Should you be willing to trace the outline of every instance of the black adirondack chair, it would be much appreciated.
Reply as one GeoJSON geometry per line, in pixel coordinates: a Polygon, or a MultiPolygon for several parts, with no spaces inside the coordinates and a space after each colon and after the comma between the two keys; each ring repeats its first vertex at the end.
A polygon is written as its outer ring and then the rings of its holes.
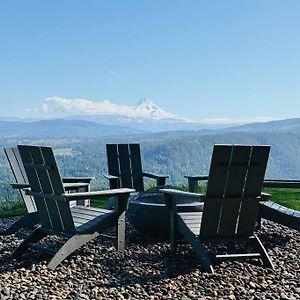
{"type": "Polygon", "coordinates": [[[272,263],[265,249],[259,239],[254,233],[255,224],[256,224],[260,201],[267,200],[268,196],[261,194],[266,167],[270,149],[270,146],[227,145],[215,145],[211,162],[206,194],[199,194],[166,189],[161,189],[164,192],[167,208],[170,213],[170,229],[171,249],[175,252],[177,245],[177,237],[179,233],[188,241],[199,258],[206,272],[214,273],[213,261],[219,259],[246,258],[261,258],[267,267],[273,268],[272,263]],[[203,244],[207,240],[219,242],[220,241],[246,242],[249,248],[246,253],[230,254],[216,254],[211,258],[207,253],[203,244]],[[183,213],[176,212],[176,200],[184,197],[191,198],[200,201],[204,201],[204,205],[203,212],[183,213]],[[256,252],[248,253],[250,246],[256,252]]]}
{"type": "Polygon", "coordinates": [[[123,187],[124,188],[134,188],[138,192],[144,192],[144,184],[143,177],[147,177],[149,178],[156,179],[157,186],[164,186],[166,181],[169,176],[152,174],[153,173],[143,172],[141,159],[140,148],[140,144],[107,144],[106,147],[107,155],[108,171],[108,175],[104,175],[109,181],[110,189],[123,187]]]}
{"type": "Polygon", "coordinates": [[[35,203],[41,226],[35,229],[20,245],[13,254],[13,258],[20,258],[25,251],[29,248],[45,251],[54,255],[48,265],[49,269],[53,269],[62,261],[76,250],[108,229],[115,227],[116,231],[115,245],[119,251],[123,251],[125,247],[125,213],[129,194],[135,190],[131,189],[115,189],[106,191],[73,193],[66,193],[57,166],[53,152],[51,147],[27,146],[23,145],[18,147],[29,183],[30,188],[25,192],[34,198],[35,203]],[[113,210],[109,210],[101,209],[79,205],[70,208],[69,202],[73,200],[80,200],[88,198],[98,198],[102,196],[115,196],[116,202],[113,210]],[[38,242],[43,238],[50,235],[54,235],[66,238],[67,236],[67,241],[58,249],[43,245],[38,242]]]}
{"type": "MultiPolygon", "coordinates": [[[[27,177],[21,157],[18,148],[5,148],[4,151],[10,166],[12,172],[15,179],[16,183],[11,184],[12,187],[19,190],[21,197],[24,202],[27,212],[27,214],[23,216],[3,232],[0,232],[1,235],[8,235],[12,234],[16,232],[20,229],[26,227],[31,227],[39,223],[39,219],[34,199],[33,197],[25,193],[25,189],[29,187],[29,183],[27,177]]],[[[64,187],[66,191],[78,191],[80,190],[89,191],[90,187],[90,183],[93,178],[89,177],[83,177],[77,178],[69,177],[62,179],[64,183],[64,187]]],[[[73,207],[75,204],[89,206],[89,199],[85,199],[75,202],[74,200],[73,207]]]]}
{"type": "MultiPolygon", "coordinates": [[[[286,207],[278,204],[272,201],[273,200],[269,200],[260,203],[259,213],[257,223],[257,229],[261,228],[261,219],[263,218],[283,225],[300,231],[300,212],[286,207]]],[[[280,188],[300,188],[300,180],[296,179],[289,180],[285,179],[265,179],[264,182],[263,187],[280,188]]],[[[199,190],[199,181],[208,181],[208,175],[189,175],[184,177],[188,179],[188,183],[189,191],[197,193],[199,190]]]]}

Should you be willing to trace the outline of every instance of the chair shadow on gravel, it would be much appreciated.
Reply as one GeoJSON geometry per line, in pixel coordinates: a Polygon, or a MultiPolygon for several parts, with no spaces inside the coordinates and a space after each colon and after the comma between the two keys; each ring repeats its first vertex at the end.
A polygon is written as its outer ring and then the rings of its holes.
{"type": "MultiPolygon", "coordinates": [[[[176,277],[176,276],[191,272],[195,269],[199,269],[202,273],[204,271],[196,255],[189,244],[183,240],[179,240],[179,246],[176,254],[170,252],[170,245],[167,239],[150,237],[146,237],[135,230],[134,233],[131,237],[131,241],[127,243],[131,246],[139,245],[148,247],[158,245],[162,246],[166,250],[165,253],[166,258],[163,259],[164,263],[162,264],[165,268],[164,272],[167,277],[176,277]]],[[[227,251],[231,253],[239,253],[246,252],[250,249],[243,244],[240,247],[234,243],[230,244],[224,242],[216,241],[217,242],[205,243],[208,253],[208,254],[213,253],[225,254],[227,251]],[[242,252],[238,249],[244,248],[242,252]]],[[[267,234],[260,234],[260,236],[266,244],[268,249],[272,249],[272,245],[274,246],[278,244],[282,246],[286,244],[291,239],[275,233],[271,235],[267,234]]],[[[244,262],[257,266],[262,267],[263,265],[260,259],[248,259],[244,262]]],[[[214,264],[216,266],[220,265],[223,261],[215,261],[214,264]]],[[[158,257],[162,260],[162,254],[158,257]]],[[[143,260],[142,256],[140,260],[143,260]]]]}
{"type": "Polygon", "coordinates": [[[110,270],[112,276],[115,280],[101,286],[105,288],[109,288],[139,284],[143,285],[146,284],[155,284],[167,278],[174,278],[180,275],[184,275],[189,273],[196,269],[203,270],[197,259],[198,258],[192,256],[187,253],[183,255],[170,255],[170,253],[164,252],[156,254],[145,254],[141,253],[135,254],[133,258],[126,257],[121,264],[121,269],[117,270],[113,270],[115,266],[115,259],[103,260],[104,267],[110,270]]]}
{"type": "Polygon", "coordinates": [[[260,232],[259,237],[266,249],[271,249],[275,247],[276,246],[284,247],[289,243],[292,238],[290,236],[284,235],[281,233],[277,233],[273,232],[275,233],[261,233],[260,232]]]}
{"type": "Polygon", "coordinates": [[[0,250],[0,274],[6,272],[17,270],[22,268],[31,269],[34,263],[34,265],[36,265],[47,261],[50,257],[50,255],[48,254],[32,250],[31,250],[24,254],[20,260],[12,258],[12,254],[15,249],[14,247],[8,246],[8,247],[1,249],[0,250]]]}

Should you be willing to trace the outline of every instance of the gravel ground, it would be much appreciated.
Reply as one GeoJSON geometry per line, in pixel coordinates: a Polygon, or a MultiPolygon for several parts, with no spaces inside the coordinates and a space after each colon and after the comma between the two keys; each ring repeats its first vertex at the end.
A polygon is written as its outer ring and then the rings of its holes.
{"type": "MultiPolygon", "coordinates": [[[[275,266],[275,271],[263,268],[260,260],[222,262],[215,267],[216,274],[211,275],[204,273],[189,245],[180,245],[176,256],[170,256],[169,247],[165,241],[144,237],[127,225],[127,242],[125,254],[117,254],[111,242],[98,239],[81,248],[74,255],[67,259],[53,271],[46,269],[47,256],[31,250],[19,262],[10,258],[12,252],[28,232],[22,231],[15,235],[7,236],[0,236],[0,299],[300,299],[300,233],[282,226],[265,221],[261,230],[258,234],[266,248],[275,266]]],[[[14,218],[0,219],[0,230],[6,227],[14,218]]]]}

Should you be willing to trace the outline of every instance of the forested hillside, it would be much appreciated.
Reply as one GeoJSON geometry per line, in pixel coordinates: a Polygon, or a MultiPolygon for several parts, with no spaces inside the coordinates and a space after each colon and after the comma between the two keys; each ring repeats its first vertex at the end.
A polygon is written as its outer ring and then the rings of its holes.
{"type": "MultiPolygon", "coordinates": [[[[170,174],[170,184],[185,183],[184,175],[191,174],[207,174],[214,143],[221,143],[258,144],[268,144],[272,146],[270,159],[267,170],[267,177],[272,178],[300,178],[300,137],[292,134],[268,133],[262,134],[240,133],[231,133],[208,135],[194,133],[189,135],[184,132],[171,133],[173,134],[157,134],[114,139],[65,139],[49,140],[15,139],[2,138],[0,141],[2,148],[19,144],[30,144],[48,145],[54,147],[61,171],[66,176],[95,176],[94,186],[105,186],[107,183],[103,176],[107,171],[106,161],[105,144],[111,142],[140,142],[143,159],[144,170],[162,174],[170,174]]],[[[0,161],[0,174],[1,192],[2,196],[10,192],[9,182],[13,180],[9,167],[3,152],[1,150],[0,161]]]]}

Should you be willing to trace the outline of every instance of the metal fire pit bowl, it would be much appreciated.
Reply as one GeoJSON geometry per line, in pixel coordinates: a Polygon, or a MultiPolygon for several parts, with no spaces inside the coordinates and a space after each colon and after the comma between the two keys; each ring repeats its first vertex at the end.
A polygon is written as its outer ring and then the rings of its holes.
{"type": "MultiPolygon", "coordinates": [[[[135,193],[130,197],[129,202],[129,206],[127,211],[127,215],[130,223],[134,226],[135,229],[144,234],[155,237],[166,238],[169,236],[169,215],[166,208],[165,203],[164,197],[163,193],[158,190],[161,188],[173,188],[175,187],[165,186],[163,187],[155,187],[141,193],[135,193]]],[[[195,202],[184,199],[177,202],[177,211],[182,212],[195,212],[203,210],[203,202],[195,202]]]]}

